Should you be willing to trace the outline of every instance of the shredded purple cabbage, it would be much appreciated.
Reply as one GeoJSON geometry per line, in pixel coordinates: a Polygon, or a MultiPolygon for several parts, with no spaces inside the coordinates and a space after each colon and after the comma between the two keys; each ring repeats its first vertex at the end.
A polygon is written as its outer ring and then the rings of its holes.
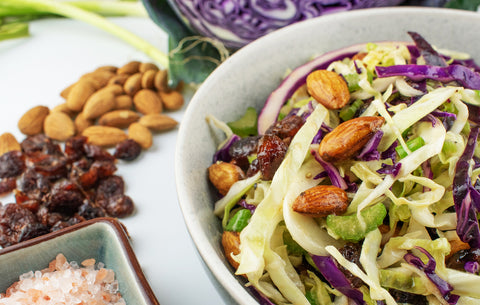
{"type": "Polygon", "coordinates": [[[249,204],[243,199],[241,199],[237,204],[247,209],[253,214],[255,212],[256,206],[251,204],[249,204]]]}
{"type": "Polygon", "coordinates": [[[441,111],[437,110],[435,110],[431,112],[431,115],[442,118],[447,117],[451,117],[455,119],[456,119],[456,114],[448,112],[441,111]]]}
{"type": "Polygon", "coordinates": [[[229,152],[229,149],[232,144],[241,139],[238,135],[233,134],[223,146],[214,154],[213,159],[213,163],[215,163],[218,161],[230,162],[232,158],[229,152]]]}
{"type": "Polygon", "coordinates": [[[460,296],[451,293],[453,287],[447,282],[438,276],[435,272],[436,264],[435,260],[431,254],[423,248],[419,247],[414,247],[426,255],[428,259],[428,263],[426,264],[418,257],[411,253],[407,253],[404,257],[405,261],[411,265],[419,269],[424,272],[428,279],[437,287],[439,291],[442,295],[444,299],[449,304],[456,304],[460,296]]]}
{"type": "Polygon", "coordinates": [[[470,164],[476,145],[480,127],[476,126],[471,129],[465,150],[457,162],[453,182],[453,195],[454,203],[457,219],[457,226],[456,231],[461,240],[467,243],[473,248],[480,248],[480,231],[477,216],[478,206],[480,206],[478,193],[472,185],[469,173],[470,164]]]}
{"type": "Polygon", "coordinates": [[[394,176],[394,177],[397,176],[401,168],[401,163],[399,162],[400,163],[395,163],[391,165],[384,163],[382,163],[381,168],[377,170],[377,173],[382,174],[390,174],[394,176]]]}
{"type": "Polygon", "coordinates": [[[364,161],[380,160],[380,154],[377,149],[380,142],[383,136],[383,131],[379,130],[374,134],[374,135],[367,143],[360,152],[357,157],[357,159],[364,161]]]}
{"type": "Polygon", "coordinates": [[[348,186],[347,184],[336,168],[331,163],[324,161],[316,150],[312,150],[311,152],[317,162],[319,162],[322,167],[324,168],[328,175],[331,181],[332,185],[336,186],[344,190],[348,190],[348,186]]]}
{"type": "Polygon", "coordinates": [[[471,70],[470,68],[460,65],[453,64],[446,67],[433,66],[427,65],[420,65],[408,64],[406,65],[397,65],[385,67],[386,66],[376,66],[375,68],[377,75],[379,78],[395,76],[404,76],[414,81],[418,81],[426,79],[430,79],[439,81],[443,83],[454,81],[456,81],[466,88],[470,89],[479,90],[480,88],[480,74],[471,70]]]}
{"type": "Polygon", "coordinates": [[[277,0],[273,1],[265,0],[246,0],[242,1],[230,0],[169,0],[170,4],[182,15],[188,20],[188,25],[201,35],[213,38],[221,41],[228,47],[239,48],[254,40],[275,30],[296,22],[328,14],[355,9],[397,5],[404,0],[277,0]]]}
{"type": "Polygon", "coordinates": [[[432,124],[432,127],[435,127],[435,125],[437,122],[436,117],[431,114],[427,114],[426,116],[421,119],[420,120],[420,121],[424,121],[429,122],[432,124]]]}
{"type": "Polygon", "coordinates": [[[480,107],[475,105],[467,104],[466,104],[468,108],[469,120],[477,124],[480,124],[480,107]]]}
{"type": "Polygon", "coordinates": [[[415,32],[408,32],[408,33],[414,42],[416,46],[420,52],[420,54],[424,59],[427,65],[438,66],[444,67],[448,65],[447,64],[444,58],[438,54],[438,52],[434,50],[432,46],[419,34],[415,32]]]}
{"type": "Polygon", "coordinates": [[[469,261],[465,263],[464,267],[465,271],[473,274],[477,274],[480,269],[480,264],[478,262],[474,261],[469,261]]]}
{"type": "Polygon", "coordinates": [[[328,282],[336,289],[342,293],[353,301],[359,305],[366,304],[363,298],[362,292],[352,287],[350,281],[346,277],[342,271],[338,268],[335,262],[331,257],[327,256],[320,256],[312,255],[313,261],[321,273],[328,282]]]}
{"type": "Polygon", "coordinates": [[[267,297],[259,291],[253,286],[248,286],[247,288],[256,299],[259,303],[261,305],[275,305],[275,303],[274,303],[267,298],[269,297],[267,297]]]}
{"type": "Polygon", "coordinates": [[[381,153],[381,160],[390,159],[394,162],[396,161],[396,152],[395,148],[398,146],[398,142],[396,140],[388,149],[381,153]]]}

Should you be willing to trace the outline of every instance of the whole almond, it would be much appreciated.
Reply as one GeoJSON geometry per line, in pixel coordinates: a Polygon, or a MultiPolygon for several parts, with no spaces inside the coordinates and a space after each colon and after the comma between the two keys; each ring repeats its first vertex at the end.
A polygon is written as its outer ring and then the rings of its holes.
{"type": "Polygon", "coordinates": [[[345,81],[341,76],[334,72],[326,70],[316,70],[308,75],[306,82],[308,91],[314,99],[329,109],[339,109],[345,106],[350,101],[350,92],[349,94],[348,86],[345,81]]]}
{"type": "Polygon", "coordinates": [[[99,70],[85,74],[81,76],[80,80],[89,80],[94,83],[97,90],[107,85],[108,81],[116,74],[110,71],[106,70],[99,70]]]}
{"type": "Polygon", "coordinates": [[[48,107],[44,106],[36,106],[28,110],[25,114],[24,113],[18,122],[18,127],[21,132],[26,135],[34,135],[42,133],[44,121],[47,116],[50,112],[48,107]]]}
{"type": "Polygon", "coordinates": [[[231,186],[238,181],[246,178],[242,169],[236,165],[228,162],[219,161],[212,164],[208,169],[208,174],[210,182],[213,184],[220,194],[225,195],[227,194],[231,186]]]}
{"type": "Polygon", "coordinates": [[[124,90],[122,85],[116,84],[107,84],[104,88],[100,89],[105,92],[109,92],[113,93],[116,96],[124,94],[124,90]]]}
{"type": "Polygon", "coordinates": [[[116,110],[105,113],[101,116],[98,121],[99,125],[109,126],[121,128],[126,128],[132,123],[136,122],[141,117],[138,113],[131,110],[116,110]]]}
{"type": "Polygon", "coordinates": [[[44,133],[49,137],[55,140],[64,141],[71,137],[75,134],[75,127],[73,122],[71,118],[66,114],[62,112],[52,112],[44,119],[44,133]]]}
{"type": "Polygon", "coordinates": [[[154,83],[155,88],[159,91],[168,91],[169,87],[168,86],[168,71],[166,70],[160,70],[158,71],[157,71],[155,76],[154,83]]]}
{"type": "Polygon", "coordinates": [[[105,89],[99,90],[96,92],[89,98],[85,104],[83,111],[84,117],[87,119],[94,119],[99,117],[105,113],[113,109],[116,105],[115,100],[115,96],[112,92],[108,90],[103,90],[105,89]]]}
{"type": "Polygon", "coordinates": [[[133,102],[135,107],[137,111],[143,114],[159,113],[162,112],[163,108],[162,102],[160,96],[155,92],[149,89],[142,89],[135,94],[133,98],[133,102]]]}
{"type": "Polygon", "coordinates": [[[61,103],[63,104],[60,104],[51,109],[51,112],[62,112],[72,117],[75,115],[75,112],[73,111],[69,108],[68,107],[66,103],[61,103]]]}
{"type": "Polygon", "coordinates": [[[143,149],[147,149],[151,147],[153,142],[153,138],[152,134],[149,129],[138,123],[132,123],[128,128],[128,137],[138,143],[143,149]]]}
{"type": "Polygon", "coordinates": [[[142,88],[149,89],[153,89],[155,88],[154,83],[156,72],[155,70],[146,70],[142,76],[141,83],[142,88]]]}
{"type": "Polygon", "coordinates": [[[164,108],[168,110],[177,110],[181,108],[184,104],[184,100],[183,96],[180,92],[172,90],[173,91],[160,91],[159,94],[161,98],[164,108]]]}
{"type": "Polygon", "coordinates": [[[76,112],[80,112],[83,108],[88,98],[97,90],[94,84],[90,81],[86,80],[82,80],[74,84],[70,90],[66,101],[68,108],[76,112]]]}
{"type": "Polygon", "coordinates": [[[134,74],[140,71],[139,70],[139,69],[141,62],[137,61],[132,61],[130,62],[129,62],[123,66],[117,69],[117,74],[134,74]]]}
{"type": "Polygon", "coordinates": [[[111,85],[115,84],[123,86],[130,75],[126,74],[117,74],[111,78],[107,84],[107,85],[111,85]]]}
{"type": "Polygon", "coordinates": [[[103,71],[107,71],[112,73],[116,73],[118,69],[116,66],[111,65],[107,65],[105,66],[101,66],[97,68],[96,68],[94,72],[103,71]]]}
{"type": "Polygon", "coordinates": [[[143,73],[150,70],[157,71],[159,70],[158,66],[153,63],[141,63],[139,66],[139,72],[143,73]]]}
{"type": "Polygon", "coordinates": [[[74,85],[75,84],[72,84],[70,85],[61,91],[60,96],[64,98],[65,99],[67,99],[68,95],[70,91],[74,85]]]}
{"type": "Polygon", "coordinates": [[[115,109],[131,109],[133,106],[133,98],[128,95],[120,95],[115,97],[115,109]]]}
{"type": "Polygon", "coordinates": [[[235,270],[239,268],[239,264],[235,259],[234,261],[233,256],[239,255],[240,251],[240,234],[239,232],[231,231],[224,231],[222,234],[222,239],[221,241],[225,256],[227,260],[230,264],[235,270]]]}
{"type": "Polygon", "coordinates": [[[13,134],[7,132],[0,135],[0,155],[2,155],[7,152],[12,151],[18,151],[22,150],[20,145],[13,134]]]}
{"type": "Polygon", "coordinates": [[[148,114],[141,117],[138,122],[142,125],[153,131],[164,131],[169,130],[175,128],[178,124],[178,122],[174,119],[164,114],[159,113],[156,113],[152,114],[148,114]]]}
{"type": "Polygon", "coordinates": [[[344,122],[328,133],[320,143],[318,151],[322,159],[329,162],[333,162],[342,160],[346,160],[356,155],[382,126],[385,120],[383,117],[360,117],[344,122]]]}
{"type": "Polygon", "coordinates": [[[90,143],[104,147],[110,147],[114,146],[122,141],[127,139],[127,135],[124,131],[120,129],[115,127],[104,126],[94,125],[96,126],[91,126],[85,129],[81,134],[89,139],[86,140],[90,143]]]}
{"type": "Polygon", "coordinates": [[[74,121],[75,128],[78,135],[81,135],[84,130],[89,127],[93,125],[94,125],[94,120],[86,119],[83,112],[80,112],[76,117],[74,121]]]}
{"type": "Polygon", "coordinates": [[[142,88],[141,83],[142,75],[141,73],[137,73],[132,75],[126,80],[126,81],[124,85],[124,90],[127,95],[133,96],[142,88]]]}
{"type": "Polygon", "coordinates": [[[292,207],[295,212],[315,217],[324,217],[331,214],[340,215],[346,212],[349,203],[347,193],[340,188],[332,185],[318,185],[303,192],[297,197],[293,203],[292,207]]]}

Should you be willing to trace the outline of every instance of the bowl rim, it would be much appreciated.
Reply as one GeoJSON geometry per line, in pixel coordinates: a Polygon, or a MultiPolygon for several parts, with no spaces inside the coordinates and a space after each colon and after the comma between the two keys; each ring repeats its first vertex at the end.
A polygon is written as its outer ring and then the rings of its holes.
{"type": "Polygon", "coordinates": [[[134,274],[135,279],[141,288],[146,301],[153,305],[160,305],[152,289],[145,276],[132,247],[129,238],[130,238],[125,226],[117,219],[112,217],[99,217],[93,219],[87,220],[56,231],[45,234],[22,242],[0,249],[0,256],[22,249],[29,248],[42,243],[83,229],[93,225],[102,224],[106,225],[112,229],[118,238],[124,254],[127,258],[127,262],[134,274]]]}
{"type": "Polygon", "coordinates": [[[187,143],[189,137],[188,126],[185,122],[192,121],[201,97],[207,89],[205,85],[218,81],[223,71],[228,70],[231,63],[239,61],[243,59],[254,50],[264,44],[277,39],[281,39],[281,36],[288,32],[310,27],[310,24],[325,24],[333,19],[344,20],[353,17],[366,17],[373,18],[385,15],[397,15],[414,13],[428,15],[436,17],[461,18],[467,17],[480,19],[480,15],[476,12],[457,9],[432,7],[408,6],[397,6],[395,7],[379,7],[346,11],[309,19],[281,28],[262,37],[248,44],[237,51],[211,73],[195,93],[187,106],[179,128],[176,146],[175,161],[175,180],[179,205],[182,212],[187,229],[198,253],[215,280],[219,283],[232,299],[243,305],[252,305],[259,304],[245,288],[227,265],[218,257],[217,253],[210,245],[208,237],[202,229],[201,222],[189,216],[199,214],[195,207],[193,197],[189,196],[189,192],[184,173],[188,172],[179,156],[183,143],[187,143]]]}

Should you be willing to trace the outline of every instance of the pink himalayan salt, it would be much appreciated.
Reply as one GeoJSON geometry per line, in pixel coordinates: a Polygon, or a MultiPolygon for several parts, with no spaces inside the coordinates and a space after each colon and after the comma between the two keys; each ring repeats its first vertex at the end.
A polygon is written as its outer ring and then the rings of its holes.
{"type": "Polygon", "coordinates": [[[95,268],[95,260],[91,259],[81,262],[84,267],[80,267],[74,262],[69,263],[63,254],[60,254],[50,263],[48,268],[41,271],[30,271],[20,276],[18,281],[11,285],[7,290],[5,294],[0,294],[0,305],[42,304],[89,305],[125,305],[125,302],[118,291],[118,283],[114,278],[114,271],[104,268],[102,263],[96,264],[97,268],[95,268]]]}

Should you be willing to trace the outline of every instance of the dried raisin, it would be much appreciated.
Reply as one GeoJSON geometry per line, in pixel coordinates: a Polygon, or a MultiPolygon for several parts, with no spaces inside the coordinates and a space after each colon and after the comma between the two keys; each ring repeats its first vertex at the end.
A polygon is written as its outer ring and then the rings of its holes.
{"type": "Polygon", "coordinates": [[[258,164],[263,177],[266,180],[271,180],[284,158],[288,147],[280,138],[274,135],[264,135],[260,140],[257,152],[257,157],[259,164],[258,164]]]}
{"type": "Polygon", "coordinates": [[[135,141],[131,139],[128,139],[123,141],[116,145],[114,155],[115,158],[127,161],[132,161],[136,159],[140,154],[142,150],[141,146],[135,141]]]}

